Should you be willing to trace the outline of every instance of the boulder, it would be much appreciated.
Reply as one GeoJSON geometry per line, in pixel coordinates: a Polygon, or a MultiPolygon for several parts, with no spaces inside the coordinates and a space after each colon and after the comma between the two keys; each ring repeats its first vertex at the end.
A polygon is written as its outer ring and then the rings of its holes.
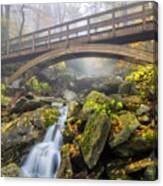
{"type": "Polygon", "coordinates": [[[18,177],[20,172],[20,168],[17,164],[13,163],[10,163],[6,165],[7,166],[2,167],[2,172],[1,172],[3,177],[18,177]]]}
{"type": "Polygon", "coordinates": [[[113,94],[118,92],[119,88],[120,84],[121,86],[122,81],[118,79],[106,79],[108,78],[104,79],[103,81],[97,82],[99,81],[95,82],[92,86],[92,90],[93,89],[97,91],[102,92],[108,95],[113,94]]]}
{"type": "Polygon", "coordinates": [[[148,152],[157,147],[156,139],[157,135],[156,129],[148,125],[149,126],[140,125],[133,133],[128,140],[124,143],[120,145],[113,149],[113,153],[117,156],[122,157],[128,157],[140,155],[142,153],[148,152]]]}
{"type": "Polygon", "coordinates": [[[140,124],[136,117],[133,113],[129,112],[126,112],[126,113],[119,116],[116,116],[112,121],[112,132],[110,137],[109,138],[108,142],[110,147],[113,148],[123,143],[128,140],[131,135],[134,131],[140,124]]]}
{"type": "Polygon", "coordinates": [[[87,121],[87,120],[92,113],[98,110],[103,110],[103,109],[105,110],[109,105],[109,100],[107,96],[105,96],[105,94],[95,91],[91,91],[86,98],[80,114],[80,115],[82,119],[83,120],[87,121]]]}
{"type": "Polygon", "coordinates": [[[137,93],[136,87],[134,83],[132,82],[130,82],[126,81],[122,83],[119,87],[118,93],[121,94],[136,95],[137,93]]]}
{"type": "Polygon", "coordinates": [[[31,111],[36,109],[45,105],[50,105],[54,100],[54,98],[52,97],[34,97],[34,99],[31,99],[33,98],[29,95],[26,97],[22,97],[16,101],[16,102],[15,106],[11,109],[11,113],[17,113],[21,112],[20,113],[28,111],[31,111]]]}
{"type": "Polygon", "coordinates": [[[95,113],[91,116],[86,124],[86,126],[83,133],[80,141],[80,145],[83,156],[86,163],[89,168],[90,169],[91,169],[96,165],[98,160],[99,160],[101,153],[103,150],[110,130],[110,121],[106,113],[100,112],[102,113],[95,113]]]}
{"type": "Polygon", "coordinates": [[[57,109],[50,107],[44,107],[38,109],[34,111],[27,112],[9,122],[3,124],[2,129],[2,140],[1,144],[2,154],[2,164],[5,165],[11,162],[14,162],[18,164],[18,165],[21,164],[22,159],[24,155],[26,155],[29,151],[32,145],[40,141],[41,141],[46,129],[49,125],[51,125],[58,120],[59,112],[57,109]]]}

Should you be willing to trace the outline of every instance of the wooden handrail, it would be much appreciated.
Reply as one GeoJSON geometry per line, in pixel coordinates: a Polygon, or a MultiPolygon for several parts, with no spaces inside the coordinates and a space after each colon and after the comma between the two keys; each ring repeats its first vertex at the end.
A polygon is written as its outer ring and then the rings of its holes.
{"type": "Polygon", "coordinates": [[[91,30],[98,28],[102,28],[106,26],[111,26],[112,32],[113,30],[113,35],[115,35],[116,27],[117,24],[123,23],[124,25],[129,21],[133,21],[138,19],[142,19],[143,21],[143,25],[145,26],[147,19],[145,18],[152,16],[153,16],[153,8],[151,9],[145,10],[144,6],[149,3],[153,3],[154,2],[149,2],[143,1],[145,2],[140,2],[132,3],[126,6],[123,6],[112,9],[88,16],[87,16],[60,24],[50,27],[33,32],[26,34],[22,35],[21,39],[18,37],[10,39],[9,42],[6,42],[2,43],[2,49],[7,48],[7,53],[9,53],[11,49],[15,48],[19,45],[20,50],[31,47],[32,51],[34,51],[37,46],[38,45],[42,44],[42,42],[46,44],[47,43],[49,49],[52,41],[52,39],[59,39],[59,40],[64,37],[67,42],[69,41],[69,37],[74,34],[77,34],[86,31],[88,36],[88,38],[90,38],[91,30]],[[132,12],[128,14],[116,17],[117,12],[125,10],[125,11],[137,7],[143,7],[140,11],[136,13],[132,12]],[[107,14],[112,16],[108,19],[99,21],[99,22],[92,23],[91,20],[92,20],[101,16],[107,15],[107,14]],[[85,25],[81,26],[75,26],[75,28],[70,28],[73,24],[83,22],[81,21],[85,21],[85,25]],[[63,31],[57,32],[53,32],[57,30],[55,29],[60,29],[63,31]],[[46,34],[43,36],[39,36],[39,34],[43,34],[44,33],[46,34]],[[61,29],[65,27],[64,31],[61,29]],[[6,43],[8,43],[8,46],[6,47],[6,43]]]}

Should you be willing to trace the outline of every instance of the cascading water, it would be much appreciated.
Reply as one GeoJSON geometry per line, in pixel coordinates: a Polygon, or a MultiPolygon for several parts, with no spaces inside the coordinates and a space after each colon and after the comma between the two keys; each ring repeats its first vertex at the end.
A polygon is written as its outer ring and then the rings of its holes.
{"type": "Polygon", "coordinates": [[[61,115],[59,118],[58,122],[53,125],[49,127],[44,138],[43,142],[35,145],[27,158],[27,159],[21,168],[21,175],[19,176],[28,177],[45,177],[49,178],[52,177],[56,177],[56,173],[61,161],[60,152],[60,148],[62,144],[62,135],[60,131],[61,128],[64,128],[64,124],[67,116],[67,106],[65,106],[60,108],[60,111],[61,115]]]}

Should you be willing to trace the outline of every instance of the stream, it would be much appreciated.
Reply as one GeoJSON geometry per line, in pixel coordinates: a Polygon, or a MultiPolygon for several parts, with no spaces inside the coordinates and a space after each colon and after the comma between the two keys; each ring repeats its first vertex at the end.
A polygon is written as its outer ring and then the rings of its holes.
{"type": "Polygon", "coordinates": [[[61,160],[60,147],[61,149],[63,138],[62,140],[62,135],[60,131],[61,128],[64,128],[66,119],[67,117],[67,110],[68,110],[67,106],[63,106],[61,107],[60,108],[60,112],[61,114],[59,118],[57,123],[55,123],[47,129],[44,139],[41,143],[35,145],[27,157],[27,159],[21,168],[21,176],[26,177],[42,177],[47,178],[56,177],[56,174],[60,164],[61,160]]]}

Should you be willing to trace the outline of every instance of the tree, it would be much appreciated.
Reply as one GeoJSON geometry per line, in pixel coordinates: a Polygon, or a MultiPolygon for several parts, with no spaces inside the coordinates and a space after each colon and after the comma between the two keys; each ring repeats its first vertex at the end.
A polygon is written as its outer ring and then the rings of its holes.
{"type": "Polygon", "coordinates": [[[9,47],[9,42],[10,26],[10,5],[1,5],[1,21],[2,19],[1,24],[2,31],[1,34],[2,42],[5,43],[5,47],[6,45],[5,49],[6,51],[4,52],[8,51],[9,47]]]}

